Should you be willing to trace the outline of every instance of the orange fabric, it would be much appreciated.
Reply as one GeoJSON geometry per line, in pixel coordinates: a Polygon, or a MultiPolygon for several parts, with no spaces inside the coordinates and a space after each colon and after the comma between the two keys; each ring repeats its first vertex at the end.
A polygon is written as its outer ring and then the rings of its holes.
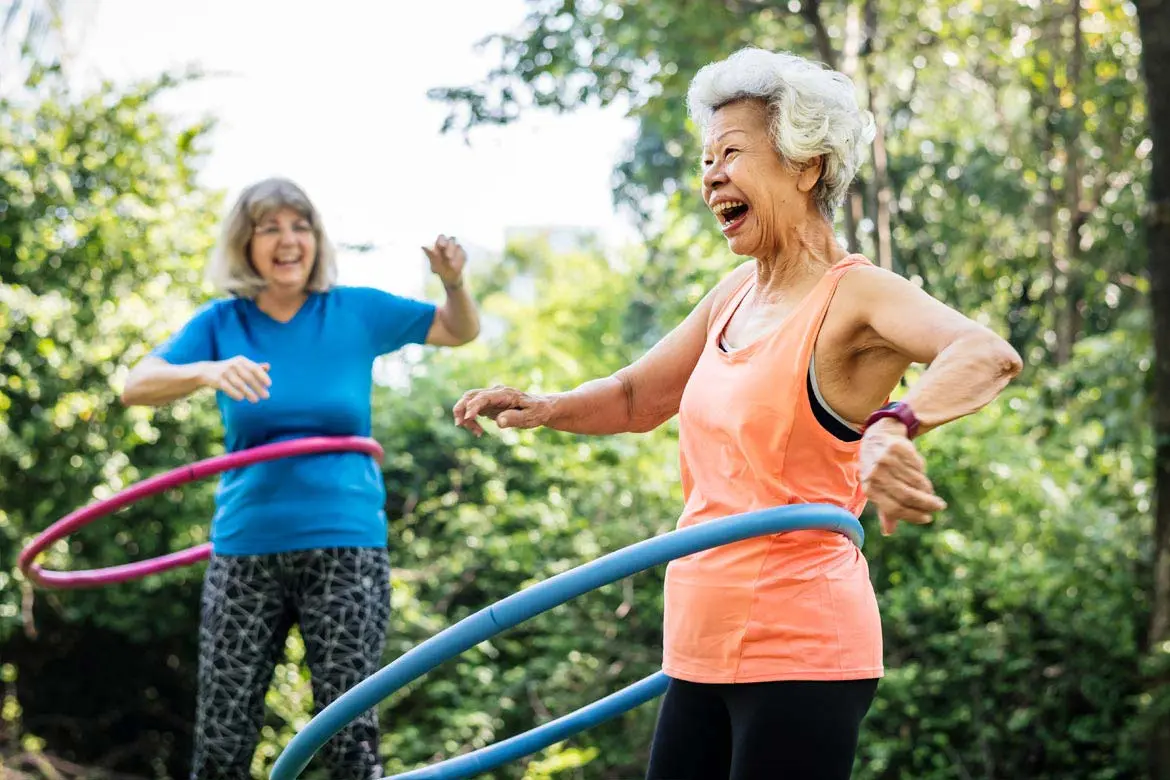
{"type": "MultiPolygon", "coordinates": [[[[665,585],[664,670],[670,677],[706,683],[875,678],[883,675],[880,617],[865,558],[846,537],[832,532],[803,531],[746,540],[677,559],[668,566],[665,585]]],[[[754,273],[731,296],[715,317],[703,352],[685,390],[680,407],[680,457],[685,506],[677,527],[774,506],[804,503],[831,503],[859,515],[865,503],[857,462],[859,443],[841,441],[822,428],[811,411],[806,379],[815,341],[840,278],[868,260],[853,254],[832,267],[779,328],[740,349],[725,353],[717,344],[730,318],[754,286],[754,273]]]]}

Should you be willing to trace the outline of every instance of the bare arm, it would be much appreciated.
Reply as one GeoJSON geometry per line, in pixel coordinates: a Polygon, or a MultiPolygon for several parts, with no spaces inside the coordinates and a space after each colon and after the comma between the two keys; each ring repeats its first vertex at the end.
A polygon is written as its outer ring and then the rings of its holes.
{"type": "MultiPolygon", "coordinates": [[[[981,409],[997,397],[1022,368],[1022,360],[1004,339],[936,300],[906,280],[884,270],[866,268],[850,274],[843,281],[860,322],[875,350],[886,350],[903,367],[908,362],[929,363],[929,367],[903,398],[919,419],[921,433],[981,409]]],[[[931,522],[931,514],[946,508],[926,476],[925,461],[909,440],[907,428],[897,420],[882,419],[864,431],[859,458],[860,474],[867,494],[877,508],[883,534],[893,533],[899,521],[922,524],[931,522]]]]}
{"type": "Polygon", "coordinates": [[[214,387],[223,391],[236,400],[247,399],[254,402],[267,397],[270,383],[267,372],[269,367],[267,363],[258,364],[239,356],[223,361],[204,361],[187,364],[172,364],[155,356],[148,356],[139,362],[130,372],[121,395],[122,402],[126,405],[162,406],[189,395],[205,387],[214,387]]]}
{"type": "Polygon", "coordinates": [[[444,304],[439,307],[425,341],[426,344],[440,346],[460,346],[474,340],[479,334],[480,326],[477,308],[467,289],[463,279],[451,285],[444,284],[447,296],[444,304]]]}
{"type": "Polygon", "coordinates": [[[466,287],[464,272],[467,260],[466,252],[455,239],[440,235],[431,247],[422,247],[433,271],[442,281],[446,294],[446,301],[439,307],[425,340],[426,344],[438,346],[461,346],[475,339],[480,329],[477,308],[466,287]]]}
{"type": "Polygon", "coordinates": [[[570,391],[542,396],[536,396],[506,387],[470,391],[462,397],[453,410],[455,422],[479,435],[483,432],[475,418],[482,415],[494,419],[500,427],[531,428],[541,426],[568,432],[597,435],[651,431],[678,413],[683,390],[702,352],[712,313],[731,290],[753,267],[749,262],[727,277],[700,301],[686,319],[637,361],[608,377],[589,381],[570,391]]]}
{"type": "Polygon", "coordinates": [[[1007,342],[995,333],[936,300],[905,279],[887,271],[866,268],[846,277],[856,294],[850,300],[858,302],[857,315],[870,330],[880,345],[899,354],[908,362],[927,363],[929,367],[903,398],[919,419],[921,433],[977,411],[993,401],[1022,369],[1022,359],[1007,342]]]}

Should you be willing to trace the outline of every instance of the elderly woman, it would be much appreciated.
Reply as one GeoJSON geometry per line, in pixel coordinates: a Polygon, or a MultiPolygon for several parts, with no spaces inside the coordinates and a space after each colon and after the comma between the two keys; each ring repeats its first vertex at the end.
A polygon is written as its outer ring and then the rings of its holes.
{"type": "MultiPolygon", "coordinates": [[[[477,311],[462,278],[466,257],[460,245],[442,236],[425,252],[447,291],[442,307],[368,288],[336,286],[337,264],[318,212],[299,186],[275,178],[245,188],[228,217],[209,275],[228,296],[203,307],[184,327],[130,371],[123,394],[124,403],[161,406],[206,387],[216,390],[229,452],[302,436],[370,435],[372,368],[375,358],[412,343],[455,346],[474,339],[479,329],[477,311]]],[[[259,464],[225,474],[219,487],[211,537],[214,551],[203,590],[193,778],[247,778],[263,720],[263,699],[292,623],[298,623],[304,639],[315,705],[319,710],[373,672],[380,663],[390,609],[385,491],[378,463],[363,453],[309,455],[259,464]]],[[[371,710],[336,736],[322,751],[334,778],[379,778],[376,717],[371,710]]]]}
{"type": "MultiPolygon", "coordinates": [[[[678,414],[684,504],[678,527],[768,507],[812,502],[835,504],[859,515],[867,499],[875,504],[883,533],[893,533],[899,522],[924,524],[946,506],[934,493],[913,439],[991,402],[1021,368],[1020,358],[1005,341],[900,278],[841,248],[832,223],[872,133],[872,116],[859,109],[848,78],[793,55],[746,49],[700,70],[689,89],[689,111],[703,130],[702,195],[734,254],[752,258],[722,278],[682,323],[636,363],[565,393],[534,395],[505,387],[468,391],[454,409],[455,422],[481,435],[480,415],[505,428],[547,428],[596,435],[651,430],[678,414]],[[886,403],[911,362],[930,365],[900,401],[886,403]]],[[[673,561],[666,572],[663,669],[672,680],[662,703],[649,761],[649,779],[849,778],[861,724],[883,673],[881,624],[865,558],[843,535],[808,530],[747,540],[673,561]]]]}

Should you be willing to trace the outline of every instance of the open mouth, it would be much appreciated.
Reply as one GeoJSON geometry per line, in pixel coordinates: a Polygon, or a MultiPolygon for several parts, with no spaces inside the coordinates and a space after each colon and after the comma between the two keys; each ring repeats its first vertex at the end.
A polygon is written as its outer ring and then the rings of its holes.
{"type": "Polygon", "coordinates": [[[740,201],[724,201],[714,205],[713,210],[721,225],[722,232],[727,233],[733,231],[743,224],[750,209],[749,205],[740,201]]]}
{"type": "Polygon", "coordinates": [[[298,255],[296,256],[282,257],[274,258],[274,266],[279,267],[287,267],[299,265],[301,261],[301,257],[298,255]]]}

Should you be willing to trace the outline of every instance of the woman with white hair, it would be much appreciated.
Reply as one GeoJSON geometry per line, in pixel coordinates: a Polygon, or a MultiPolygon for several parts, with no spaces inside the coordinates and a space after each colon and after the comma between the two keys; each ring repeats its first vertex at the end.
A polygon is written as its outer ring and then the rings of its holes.
{"type": "MultiPolygon", "coordinates": [[[[935,493],[913,439],[991,402],[1021,369],[1021,359],[1005,340],[929,296],[910,282],[842,249],[832,223],[874,130],[872,116],[859,108],[847,77],[793,55],[746,49],[700,70],[689,91],[690,114],[703,129],[702,195],[733,253],[750,258],[719,282],[680,325],[633,365],[567,392],[537,396],[506,387],[468,391],[453,409],[456,423],[480,435],[480,415],[505,428],[545,427],[588,435],[652,430],[678,414],[682,487],[685,501],[678,527],[768,507],[804,503],[830,503],[859,515],[867,500],[875,503],[883,534],[893,533],[899,522],[925,524],[946,505],[935,493]],[[887,402],[911,362],[930,366],[899,401],[887,402]]],[[[673,561],[665,573],[664,670],[670,678],[651,749],[649,779],[849,778],[861,725],[883,673],[881,623],[865,557],[845,537],[831,532],[803,531],[742,541],[673,561]]]]}
{"type": "MultiPolygon", "coordinates": [[[[122,396],[125,404],[162,406],[206,387],[216,391],[228,452],[306,436],[369,436],[371,428],[372,369],[375,358],[412,343],[457,346],[477,337],[478,315],[463,279],[466,254],[454,240],[440,236],[431,248],[423,248],[447,293],[441,307],[370,288],[336,286],[337,264],[318,211],[300,188],[285,179],[269,179],[245,188],[229,215],[208,275],[229,296],[202,307],[187,324],[130,371],[122,396]]],[[[202,602],[193,778],[248,778],[263,719],[263,699],[292,623],[300,626],[316,709],[322,708],[379,668],[390,611],[385,491],[379,464],[362,453],[333,453],[271,461],[226,473],[220,483],[212,529],[213,555],[206,574],[202,602]]],[[[379,778],[377,717],[372,709],[331,739],[322,752],[334,778],[379,778]]]]}

